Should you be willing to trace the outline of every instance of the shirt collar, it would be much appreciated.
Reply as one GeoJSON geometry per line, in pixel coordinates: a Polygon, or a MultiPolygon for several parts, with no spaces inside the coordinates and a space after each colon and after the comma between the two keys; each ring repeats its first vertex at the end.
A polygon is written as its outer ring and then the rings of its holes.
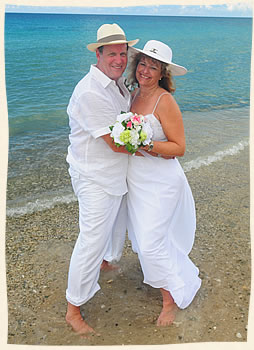
{"type": "MultiPolygon", "coordinates": [[[[109,84],[116,84],[116,82],[108,77],[108,76],[104,74],[101,70],[97,68],[95,64],[92,64],[90,70],[91,74],[95,76],[105,89],[109,84]]],[[[117,83],[123,85],[123,83],[125,79],[122,75],[118,80],[117,83]]]]}

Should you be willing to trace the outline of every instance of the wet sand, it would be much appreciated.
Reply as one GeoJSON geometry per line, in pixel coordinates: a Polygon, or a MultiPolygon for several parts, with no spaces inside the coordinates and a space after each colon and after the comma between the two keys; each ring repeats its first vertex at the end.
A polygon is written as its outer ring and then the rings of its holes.
{"type": "Polygon", "coordinates": [[[249,221],[249,159],[248,148],[234,156],[230,156],[210,165],[188,172],[187,176],[195,198],[197,213],[197,227],[195,244],[190,255],[195,264],[199,267],[202,286],[191,305],[187,309],[179,311],[173,326],[162,328],[156,326],[156,321],[161,309],[160,291],[142,283],[143,277],[137,257],[131,250],[130,242],[126,239],[123,256],[119,264],[121,272],[102,272],[100,279],[101,290],[81,309],[86,320],[100,335],[85,339],[79,338],[65,323],[66,302],[65,293],[69,261],[78,232],[78,210],[77,203],[56,206],[52,209],[14,218],[8,218],[6,224],[6,260],[8,296],[8,344],[54,345],[139,345],[170,344],[204,342],[247,342],[248,309],[249,305],[251,267],[249,221]]]}

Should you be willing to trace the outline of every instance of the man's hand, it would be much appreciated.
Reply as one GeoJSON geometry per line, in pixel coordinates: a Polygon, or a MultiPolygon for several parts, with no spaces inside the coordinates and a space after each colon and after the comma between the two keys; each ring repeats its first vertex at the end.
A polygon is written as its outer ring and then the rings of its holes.
{"type": "Polygon", "coordinates": [[[161,158],[168,159],[175,159],[175,156],[171,156],[161,155],[161,158]]]}
{"type": "Polygon", "coordinates": [[[130,156],[130,154],[125,148],[125,146],[123,146],[117,147],[114,143],[112,137],[111,138],[110,134],[107,134],[100,137],[104,138],[103,139],[114,152],[129,154],[130,156]]]}
{"type": "MultiPolygon", "coordinates": [[[[133,155],[131,153],[126,150],[125,146],[123,146],[117,147],[114,143],[112,137],[111,138],[110,134],[105,135],[101,136],[103,139],[114,152],[120,153],[124,153],[129,155],[133,155]]],[[[142,156],[144,155],[137,151],[135,154],[135,156],[140,156],[144,157],[142,156]]]]}

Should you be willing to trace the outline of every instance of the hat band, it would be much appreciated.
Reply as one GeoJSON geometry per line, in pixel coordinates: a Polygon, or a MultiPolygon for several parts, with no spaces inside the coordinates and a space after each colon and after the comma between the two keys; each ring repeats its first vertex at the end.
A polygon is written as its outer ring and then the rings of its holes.
{"type": "Polygon", "coordinates": [[[120,34],[115,34],[117,35],[111,35],[104,38],[102,38],[98,40],[97,39],[97,43],[105,43],[119,40],[123,40],[126,41],[126,37],[124,35],[120,34]]]}
{"type": "Polygon", "coordinates": [[[157,50],[158,52],[158,49],[152,48],[153,49],[148,50],[153,53],[158,54],[157,50]]]}

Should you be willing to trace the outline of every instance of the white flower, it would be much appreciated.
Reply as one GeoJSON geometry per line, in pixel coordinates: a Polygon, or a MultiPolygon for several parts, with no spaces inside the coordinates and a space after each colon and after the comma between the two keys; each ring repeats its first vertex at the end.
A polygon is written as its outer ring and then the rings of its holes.
{"type": "Polygon", "coordinates": [[[138,147],[138,143],[139,137],[138,131],[134,129],[132,129],[131,132],[131,142],[130,142],[135,148],[138,147]]]}
{"type": "Polygon", "coordinates": [[[121,123],[125,120],[129,119],[133,114],[132,112],[127,112],[129,113],[123,113],[117,116],[117,121],[119,121],[121,123]]]}
{"type": "Polygon", "coordinates": [[[124,141],[123,143],[120,139],[120,134],[125,130],[123,126],[120,122],[116,122],[114,125],[113,129],[110,135],[112,137],[113,137],[115,143],[119,143],[120,145],[124,145],[124,141]]]}
{"type": "Polygon", "coordinates": [[[138,132],[142,129],[142,125],[137,125],[136,127],[135,125],[135,130],[138,132]]]}
{"type": "Polygon", "coordinates": [[[153,133],[153,131],[151,127],[149,122],[147,121],[148,122],[144,123],[142,128],[143,132],[144,132],[148,135],[147,136],[146,140],[143,141],[143,144],[146,145],[150,143],[152,139],[153,133]]]}
{"type": "Polygon", "coordinates": [[[153,132],[148,120],[144,116],[136,114],[130,113],[123,113],[117,116],[117,120],[114,125],[111,125],[110,128],[112,130],[110,136],[113,138],[114,142],[117,146],[124,145],[127,151],[133,154],[137,151],[140,146],[144,146],[150,143],[152,138],[153,132]]]}

